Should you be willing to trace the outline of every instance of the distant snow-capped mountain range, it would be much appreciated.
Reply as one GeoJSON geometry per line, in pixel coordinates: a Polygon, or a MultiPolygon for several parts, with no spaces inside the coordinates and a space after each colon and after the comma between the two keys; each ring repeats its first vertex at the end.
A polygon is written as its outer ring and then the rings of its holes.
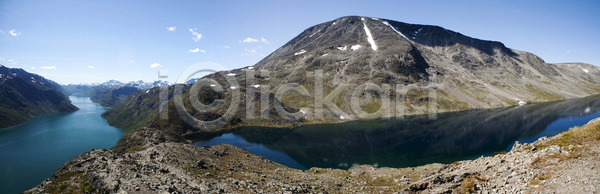
{"type": "Polygon", "coordinates": [[[88,86],[93,87],[95,86],[109,88],[118,88],[126,86],[138,88],[140,90],[146,90],[155,87],[164,86],[168,86],[173,85],[167,81],[157,80],[159,81],[149,82],[145,82],[141,80],[135,81],[126,82],[122,82],[117,80],[108,80],[108,81],[102,83],[98,83],[76,84],[69,84],[66,86],[77,86],[75,85],[84,86],[88,86]]]}

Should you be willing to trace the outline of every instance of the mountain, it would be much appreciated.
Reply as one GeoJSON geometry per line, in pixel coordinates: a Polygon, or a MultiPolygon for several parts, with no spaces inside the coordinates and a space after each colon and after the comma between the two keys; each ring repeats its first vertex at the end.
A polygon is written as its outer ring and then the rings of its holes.
{"type": "Polygon", "coordinates": [[[94,86],[90,84],[70,84],[66,85],[61,85],[62,90],[64,95],[69,96],[73,95],[74,96],[78,96],[85,97],[89,96],[92,90],[95,86],[94,86]]]}
{"type": "MultiPolygon", "coordinates": [[[[405,99],[406,105],[399,110],[404,114],[418,114],[427,112],[428,107],[433,112],[479,108],[486,108],[515,105],[520,101],[536,102],[586,96],[600,91],[600,69],[596,66],[581,63],[567,64],[551,64],[530,53],[507,48],[500,42],[475,39],[437,26],[409,24],[385,19],[352,16],[338,19],[311,27],[262,60],[254,66],[257,71],[266,70],[271,72],[269,85],[277,86],[286,83],[299,83],[310,86],[306,72],[323,71],[324,84],[359,84],[366,83],[400,85],[402,90],[406,89],[405,99]],[[424,90],[432,93],[429,97],[419,94],[424,90]]],[[[349,96],[345,95],[345,101],[350,102],[349,96]]]]}
{"type": "Polygon", "coordinates": [[[148,82],[144,82],[141,80],[137,80],[139,81],[132,81],[125,83],[121,83],[123,84],[118,87],[128,86],[131,87],[135,87],[139,89],[140,90],[146,90],[155,87],[163,86],[167,86],[172,85],[167,81],[162,81],[160,80],[152,82],[153,83],[148,82]]]}
{"type": "MultiPolygon", "coordinates": [[[[292,126],[300,124],[338,122],[364,118],[397,116],[510,106],[533,102],[551,101],[586,96],[600,92],[600,67],[582,63],[565,63],[557,64],[547,63],[534,54],[505,47],[501,42],[476,39],[436,26],[412,24],[377,18],[348,16],[310,27],[252,67],[231,70],[205,76],[215,80],[227,89],[214,95],[205,91],[215,91],[205,86],[200,100],[210,103],[224,95],[224,103],[232,102],[233,90],[241,90],[239,108],[220,129],[244,125],[259,125],[292,126]],[[275,96],[278,88],[289,83],[296,83],[304,87],[308,95],[288,94],[275,96]],[[279,101],[292,112],[301,111],[286,119],[278,115],[274,107],[274,101],[279,101]],[[268,88],[269,105],[260,105],[261,88],[268,88]],[[375,85],[382,89],[377,92],[357,90],[375,85]],[[235,78],[239,86],[230,87],[225,77],[235,78]],[[326,100],[323,104],[314,102],[319,100],[326,100]],[[353,93],[357,97],[352,105],[353,93]],[[268,114],[268,119],[258,116],[268,114]],[[255,114],[249,118],[246,113],[255,114]],[[254,106],[245,106],[249,102],[254,106]]],[[[172,86],[169,92],[168,115],[172,115],[168,121],[158,122],[158,92],[137,93],[118,107],[104,114],[110,123],[126,129],[148,125],[176,129],[183,133],[192,133],[196,131],[211,131],[211,126],[194,127],[182,120],[174,107],[172,86]],[[127,121],[135,121],[136,125],[129,125],[127,121]],[[124,114],[133,116],[123,120],[124,114]]],[[[194,118],[218,118],[226,112],[222,108],[215,112],[194,111],[188,99],[191,85],[183,85],[183,104],[194,118]]]]}
{"type": "Polygon", "coordinates": [[[89,97],[92,101],[97,102],[101,105],[105,107],[113,107],[121,103],[126,100],[128,96],[132,94],[141,91],[137,88],[132,86],[123,86],[116,88],[98,87],[94,87],[90,93],[89,97]]]}
{"type": "Polygon", "coordinates": [[[168,86],[172,85],[167,81],[164,81],[160,80],[152,82],[145,82],[141,80],[136,81],[132,81],[125,83],[115,80],[111,80],[98,84],[94,84],[94,86],[96,86],[108,88],[114,88],[125,87],[125,86],[138,88],[140,90],[146,90],[155,87],[164,86],[168,86]]]}
{"type": "Polygon", "coordinates": [[[99,87],[106,88],[110,88],[115,89],[121,87],[134,87],[140,90],[146,90],[155,87],[164,86],[168,86],[172,85],[167,81],[160,80],[152,82],[145,82],[141,80],[124,83],[117,80],[109,80],[102,83],[80,84],[75,84],[61,85],[66,95],[79,95],[88,96],[93,88],[99,87]]]}
{"type": "Polygon", "coordinates": [[[132,81],[125,83],[115,80],[110,80],[102,83],[86,84],[70,84],[61,86],[63,90],[65,95],[70,96],[70,95],[83,96],[89,96],[93,102],[97,102],[101,105],[105,107],[113,107],[119,104],[125,100],[128,96],[136,92],[143,90],[148,90],[151,88],[163,86],[168,86],[172,85],[167,81],[160,80],[152,82],[143,82],[142,80],[136,81],[132,81]]]}
{"type": "Polygon", "coordinates": [[[70,103],[68,98],[61,93],[61,87],[56,83],[41,76],[27,72],[21,69],[11,68],[0,65],[0,128],[8,127],[25,121],[34,116],[45,113],[58,112],[71,112],[79,109],[70,103]]]}
{"type": "Polygon", "coordinates": [[[185,82],[187,84],[193,84],[202,78],[193,78],[185,82]]]}

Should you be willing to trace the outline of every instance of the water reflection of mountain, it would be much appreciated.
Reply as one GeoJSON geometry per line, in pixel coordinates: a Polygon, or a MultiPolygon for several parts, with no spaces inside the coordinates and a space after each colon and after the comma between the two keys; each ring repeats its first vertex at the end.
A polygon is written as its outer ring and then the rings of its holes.
{"type": "Polygon", "coordinates": [[[262,144],[272,149],[286,153],[300,163],[306,166],[345,168],[355,164],[377,164],[381,166],[398,167],[415,166],[435,162],[449,162],[476,157],[488,153],[504,150],[517,139],[533,136],[539,133],[554,121],[562,117],[587,115],[600,111],[600,95],[584,98],[497,109],[468,111],[438,114],[433,121],[426,115],[406,117],[402,119],[386,119],[366,120],[337,124],[317,125],[305,126],[293,129],[271,129],[259,127],[247,127],[233,132],[250,142],[262,144]]]}

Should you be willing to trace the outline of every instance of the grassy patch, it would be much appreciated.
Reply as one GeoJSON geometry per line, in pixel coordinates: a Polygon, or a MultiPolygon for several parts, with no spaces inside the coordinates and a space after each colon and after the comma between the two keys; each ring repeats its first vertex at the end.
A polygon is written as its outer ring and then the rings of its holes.
{"type": "Polygon", "coordinates": [[[463,180],[463,181],[460,186],[460,187],[457,188],[456,192],[459,193],[471,193],[475,192],[475,179],[472,177],[468,177],[464,179],[463,180]]]}
{"type": "MultiPolygon", "coordinates": [[[[577,159],[586,155],[586,154],[583,150],[589,149],[590,144],[597,144],[600,139],[600,122],[596,122],[591,124],[572,128],[567,131],[560,134],[546,143],[539,145],[535,145],[535,148],[541,150],[546,148],[550,146],[558,146],[564,149],[567,148],[568,153],[557,153],[542,157],[535,158],[531,165],[532,167],[537,168],[543,168],[553,164],[553,160],[559,162],[573,159],[577,159]]],[[[531,147],[529,146],[524,149],[531,149],[531,147]]]]}
{"type": "Polygon", "coordinates": [[[529,181],[529,184],[532,185],[538,185],[542,182],[541,181],[550,179],[552,178],[552,174],[548,172],[547,172],[537,175],[529,181]]]}
{"type": "Polygon", "coordinates": [[[436,100],[440,108],[444,110],[462,110],[469,109],[470,105],[450,95],[446,92],[441,90],[436,90],[438,96],[437,96],[436,100]]]}
{"type": "Polygon", "coordinates": [[[548,92],[542,89],[536,87],[530,84],[526,84],[526,87],[528,91],[538,98],[545,100],[564,100],[565,98],[565,97],[560,95],[548,92]]]}
{"type": "Polygon", "coordinates": [[[535,149],[542,150],[548,147],[550,145],[539,145],[534,147],[537,148],[535,149]]]}
{"type": "Polygon", "coordinates": [[[507,153],[506,151],[502,151],[498,152],[494,152],[492,155],[492,157],[498,155],[503,155],[507,153]]]}
{"type": "Polygon", "coordinates": [[[364,103],[360,105],[361,109],[367,113],[374,113],[385,107],[381,107],[381,100],[373,100],[364,103]]]}
{"type": "Polygon", "coordinates": [[[384,177],[378,177],[371,181],[370,180],[370,185],[377,186],[391,186],[396,184],[392,179],[384,177]]]}
{"type": "Polygon", "coordinates": [[[83,171],[75,171],[73,172],[69,172],[63,173],[57,176],[51,183],[48,187],[48,193],[57,193],[55,194],[62,193],[88,193],[94,189],[90,185],[88,178],[84,175],[83,171]]]}
{"type": "Polygon", "coordinates": [[[573,145],[582,145],[588,143],[594,142],[600,140],[600,121],[592,124],[573,128],[566,132],[560,133],[557,139],[552,139],[549,143],[549,145],[558,145],[562,147],[573,145]]]}
{"type": "Polygon", "coordinates": [[[141,146],[131,146],[133,147],[128,147],[127,150],[128,153],[133,153],[141,149],[141,146]]]}

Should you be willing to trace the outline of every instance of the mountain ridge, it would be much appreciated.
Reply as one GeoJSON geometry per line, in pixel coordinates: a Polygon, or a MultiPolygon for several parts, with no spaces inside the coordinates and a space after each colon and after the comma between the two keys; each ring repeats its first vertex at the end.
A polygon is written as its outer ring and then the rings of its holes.
{"type": "Polygon", "coordinates": [[[61,88],[57,83],[36,74],[30,73],[22,69],[14,68],[10,68],[0,65],[0,128],[12,126],[23,122],[35,116],[46,113],[59,112],[71,112],[79,109],[71,104],[70,100],[61,93],[61,88]]]}
{"type": "Polygon", "coordinates": [[[90,97],[91,100],[98,103],[102,106],[107,107],[113,107],[125,101],[128,96],[134,93],[145,90],[148,91],[152,88],[156,87],[167,86],[172,85],[167,81],[159,80],[152,82],[145,82],[141,80],[135,81],[126,82],[122,82],[115,80],[109,80],[102,83],[82,84],[75,84],[61,85],[64,95],[70,95],[83,96],[90,97]]]}
{"type": "MultiPolygon", "coordinates": [[[[227,129],[242,126],[265,126],[288,127],[307,124],[333,123],[366,118],[387,117],[512,106],[526,103],[552,101],[591,95],[600,92],[600,67],[578,63],[551,64],[531,53],[508,48],[501,42],[476,39],[436,26],[410,24],[377,18],[353,16],[340,18],[310,27],[253,66],[225,71],[205,76],[228,88],[214,95],[205,92],[213,90],[209,87],[202,87],[204,101],[209,103],[221,98],[225,104],[232,102],[234,91],[241,91],[239,108],[220,129],[227,129]],[[311,98],[305,98],[295,95],[277,94],[277,89],[292,83],[304,87],[311,98]],[[354,90],[365,83],[381,87],[390,86],[381,93],[365,91],[358,93],[359,111],[352,103],[354,90]],[[295,116],[286,118],[278,113],[275,106],[277,100],[295,116]],[[336,91],[340,92],[331,99],[331,104],[317,106],[316,102],[329,96],[336,91]],[[258,106],[263,95],[269,97],[268,104],[258,106]],[[233,78],[240,86],[228,86],[228,78],[233,78]],[[351,85],[350,89],[339,89],[343,84],[351,85]],[[258,118],[259,115],[267,115],[268,119],[258,118]],[[322,85],[317,83],[319,75],[322,85]]],[[[146,93],[134,93],[125,102],[104,114],[108,122],[126,130],[147,126],[177,131],[176,134],[199,133],[216,130],[205,126],[200,128],[184,121],[175,107],[173,89],[179,86],[183,87],[184,105],[193,117],[213,120],[225,115],[225,110],[208,113],[193,109],[188,97],[193,85],[175,85],[168,88],[167,102],[148,102],[148,98],[158,101],[159,89],[153,89],[146,93]],[[160,106],[167,106],[162,112],[170,115],[168,120],[162,121],[158,118],[160,106]],[[136,125],[127,125],[121,113],[132,115],[127,121],[136,125]]]]}

